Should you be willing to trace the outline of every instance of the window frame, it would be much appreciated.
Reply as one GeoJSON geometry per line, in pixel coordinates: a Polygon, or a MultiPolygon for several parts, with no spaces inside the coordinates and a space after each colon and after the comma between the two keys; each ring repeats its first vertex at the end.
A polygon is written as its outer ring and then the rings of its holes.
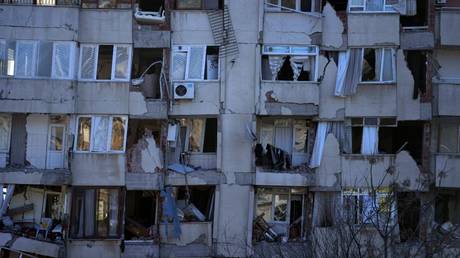
{"type": "Polygon", "coordinates": [[[52,57],[51,76],[52,79],[61,80],[71,80],[75,78],[75,68],[76,48],[76,42],[72,41],[53,41],[52,57]],[[58,77],[57,78],[55,69],[56,63],[55,61],[56,57],[56,49],[58,45],[67,45],[70,47],[69,58],[69,75],[66,77],[58,77]]]}
{"type": "Polygon", "coordinates": [[[220,54],[221,48],[217,45],[205,45],[189,44],[187,45],[173,45],[171,51],[171,64],[170,68],[171,80],[173,82],[216,82],[220,81],[220,77],[221,61],[220,54]],[[192,47],[204,47],[204,53],[202,58],[201,77],[204,79],[197,79],[189,78],[189,69],[191,56],[190,53],[192,47]],[[217,47],[219,52],[218,56],[218,60],[217,79],[205,79],[206,62],[207,50],[208,47],[217,47]],[[186,52],[186,59],[184,79],[173,79],[174,59],[174,52],[186,52]]]}
{"type": "Polygon", "coordinates": [[[360,79],[359,84],[392,84],[396,83],[396,52],[394,48],[386,47],[363,47],[361,53],[361,68],[360,79]],[[364,55],[365,49],[381,49],[381,56],[379,76],[380,77],[378,81],[363,81],[363,72],[362,72],[364,61],[364,55]],[[384,63],[385,50],[389,50],[391,51],[392,75],[392,80],[390,81],[384,81],[383,79],[384,63]]]}
{"type": "MultiPolygon", "coordinates": [[[[275,5],[268,2],[268,0],[264,0],[264,2],[265,10],[271,12],[290,12],[311,13],[319,13],[315,11],[317,7],[316,5],[317,1],[313,0],[305,0],[311,2],[311,10],[306,12],[301,10],[301,8],[302,0],[296,0],[295,7],[297,8],[293,9],[285,7],[282,6],[282,0],[277,0],[278,4],[275,5]]],[[[321,6],[319,6],[320,10],[321,6]]]]}
{"type": "MultiPolygon", "coordinates": [[[[122,235],[123,225],[124,203],[125,190],[121,187],[111,186],[82,186],[78,187],[74,187],[72,190],[70,221],[69,239],[121,239],[122,235]],[[102,236],[98,235],[97,230],[97,217],[96,219],[97,211],[97,202],[100,190],[118,190],[118,208],[117,221],[118,223],[116,236],[102,236]],[[84,231],[82,237],[78,237],[73,234],[73,227],[75,223],[75,219],[79,216],[78,212],[76,210],[76,197],[78,193],[84,193],[89,190],[95,190],[93,216],[94,214],[94,234],[90,236],[85,236],[84,231]]],[[[85,215],[83,215],[83,223],[83,231],[85,230],[86,222],[85,215]]],[[[84,209],[86,200],[85,200],[82,208],[84,209]]]]}
{"type": "Polygon", "coordinates": [[[133,55],[132,46],[131,44],[88,44],[80,44],[79,56],[78,73],[77,79],[80,81],[95,82],[129,82],[131,79],[132,55],[133,55]],[[97,79],[97,74],[99,51],[99,47],[102,45],[109,45],[113,46],[112,58],[111,69],[111,79],[97,79]],[[92,78],[86,79],[81,77],[83,58],[82,59],[83,51],[83,47],[89,47],[94,48],[95,52],[94,65],[93,71],[92,78]],[[116,78],[116,55],[119,47],[128,47],[128,61],[127,74],[127,78],[122,79],[116,78]]]}
{"type": "Polygon", "coordinates": [[[14,69],[14,73],[13,77],[15,78],[24,79],[28,79],[41,78],[37,76],[36,77],[37,67],[38,51],[38,47],[39,41],[37,40],[16,40],[15,44],[16,46],[15,52],[14,69]],[[31,76],[29,76],[17,75],[18,67],[18,56],[19,54],[18,47],[20,43],[26,44],[31,43],[33,44],[32,63],[32,69],[31,76]]]}
{"type": "MultiPolygon", "coordinates": [[[[313,56],[315,59],[314,63],[315,67],[313,76],[313,80],[305,81],[283,81],[281,82],[310,83],[318,83],[318,77],[319,55],[319,47],[315,45],[282,45],[268,44],[266,45],[262,45],[262,53],[260,59],[261,63],[264,56],[301,56],[299,57],[306,56],[313,56]],[[266,49],[271,47],[284,48],[288,51],[284,52],[277,52],[268,50],[266,49]],[[312,48],[315,50],[313,51],[297,52],[293,49],[298,48],[308,48],[308,49],[312,48]]],[[[280,80],[261,80],[264,82],[280,82],[280,80]]]]}
{"type": "Polygon", "coordinates": [[[352,5],[352,1],[354,0],[348,0],[348,4],[347,11],[350,13],[397,13],[397,10],[392,6],[394,5],[388,5],[386,4],[387,0],[382,0],[383,2],[383,10],[373,11],[366,10],[367,4],[367,0],[362,0],[363,3],[360,5],[352,5]],[[362,10],[352,10],[352,8],[362,8],[362,10]]]}
{"type": "Polygon", "coordinates": [[[74,145],[73,152],[78,153],[106,154],[121,154],[126,152],[127,133],[128,129],[128,116],[124,115],[78,115],[76,118],[76,122],[75,131],[76,129],[74,140],[74,145]],[[109,120],[107,131],[107,136],[106,151],[94,151],[94,145],[93,145],[95,133],[94,129],[95,122],[94,124],[95,117],[107,117],[109,120]],[[125,121],[124,139],[123,146],[123,150],[112,150],[111,142],[112,140],[112,134],[113,118],[120,117],[125,121]],[[90,136],[89,149],[88,151],[82,150],[78,150],[78,134],[79,122],[80,118],[91,118],[91,127],[90,136]]]}

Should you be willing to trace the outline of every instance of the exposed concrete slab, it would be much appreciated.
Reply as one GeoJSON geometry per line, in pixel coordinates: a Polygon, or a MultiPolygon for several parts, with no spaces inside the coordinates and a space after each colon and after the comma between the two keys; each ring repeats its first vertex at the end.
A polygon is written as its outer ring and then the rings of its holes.
{"type": "Polygon", "coordinates": [[[341,185],[341,172],[340,153],[339,144],[337,140],[333,134],[328,134],[326,138],[321,161],[320,165],[316,171],[316,182],[315,186],[333,187],[341,185]]]}
{"type": "Polygon", "coordinates": [[[313,104],[304,104],[290,103],[286,103],[268,102],[270,103],[265,103],[265,107],[266,115],[271,115],[294,116],[314,116],[318,114],[318,106],[313,104]]]}
{"type": "Polygon", "coordinates": [[[410,31],[403,31],[401,34],[401,48],[405,50],[422,50],[433,49],[434,47],[434,36],[433,32],[427,31],[412,31],[408,30],[410,31]]]}
{"type": "Polygon", "coordinates": [[[136,241],[138,240],[130,241],[129,240],[124,242],[125,246],[124,250],[121,254],[121,258],[143,258],[147,257],[154,258],[160,257],[160,253],[159,255],[160,250],[159,245],[155,243],[152,241],[136,241]]]}
{"type": "Polygon", "coordinates": [[[76,82],[69,80],[50,80],[44,79],[36,80],[14,79],[0,78],[0,112],[40,113],[73,113],[75,105],[75,88],[76,82]]]}
{"type": "Polygon", "coordinates": [[[125,185],[126,159],[125,154],[104,154],[100,153],[96,154],[92,153],[73,153],[73,157],[71,165],[72,177],[72,184],[75,185],[98,186],[107,186],[105,185],[121,186],[125,185]]]}
{"type": "Polygon", "coordinates": [[[197,243],[193,243],[186,246],[179,246],[171,244],[164,244],[161,246],[160,253],[160,257],[175,257],[192,258],[196,257],[197,258],[212,257],[213,253],[211,248],[208,246],[204,244],[197,243]]]}
{"type": "Polygon", "coordinates": [[[129,112],[130,118],[149,119],[168,119],[168,105],[167,101],[158,99],[145,99],[141,92],[130,92],[129,99],[129,112]]]}
{"type": "Polygon", "coordinates": [[[133,13],[132,9],[121,9],[113,8],[111,9],[80,9],[79,18],[79,24],[78,41],[82,43],[103,43],[112,44],[116,43],[121,44],[123,43],[128,44],[132,43],[132,21],[133,13]]]}
{"type": "Polygon", "coordinates": [[[157,145],[155,141],[154,137],[151,131],[146,131],[143,137],[138,140],[128,151],[128,157],[129,167],[131,172],[148,173],[153,173],[164,167],[163,166],[162,161],[163,160],[162,155],[163,154],[160,149],[157,145]]]}
{"type": "Polygon", "coordinates": [[[330,47],[339,48],[343,45],[342,33],[344,32],[344,26],[342,22],[338,17],[335,11],[331,5],[327,2],[323,9],[322,16],[323,14],[322,31],[322,45],[326,47],[330,47]]]}
{"type": "Polygon", "coordinates": [[[170,39],[171,35],[170,31],[166,31],[152,30],[150,26],[138,26],[137,28],[133,28],[132,32],[133,34],[133,42],[135,48],[170,48],[170,39]]]}
{"type": "Polygon", "coordinates": [[[47,7],[43,6],[38,7],[31,5],[2,5],[0,13],[0,38],[5,39],[20,39],[53,40],[77,40],[77,35],[79,28],[79,6],[70,7],[54,6],[47,7]]]}
{"type": "Polygon", "coordinates": [[[174,100],[172,108],[170,115],[215,115],[219,114],[219,110],[220,106],[219,101],[219,91],[220,83],[216,81],[201,81],[194,83],[195,87],[195,96],[193,100],[174,100]]]}
{"type": "Polygon", "coordinates": [[[21,169],[5,168],[0,170],[0,183],[7,184],[17,184],[40,185],[67,185],[71,184],[71,174],[69,170],[65,169],[55,169],[51,170],[41,169],[21,169]]]}
{"type": "Polygon", "coordinates": [[[114,240],[106,239],[102,240],[67,240],[67,258],[80,258],[84,257],[93,258],[112,258],[121,256],[121,240],[114,240]]]}
{"type": "Polygon", "coordinates": [[[36,240],[34,239],[16,236],[10,233],[5,233],[1,232],[0,235],[0,246],[4,246],[10,248],[10,249],[33,254],[38,255],[50,257],[60,257],[64,247],[63,245],[55,243],[36,240]]]}
{"type": "Polygon", "coordinates": [[[255,185],[264,186],[282,186],[301,187],[314,185],[315,181],[314,174],[308,173],[284,173],[260,172],[256,172],[255,179],[255,185]]]}
{"type": "Polygon", "coordinates": [[[77,90],[76,113],[83,114],[128,114],[129,110],[129,100],[130,96],[129,91],[129,82],[78,82],[77,90]]]}
{"type": "Polygon", "coordinates": [[[347,20],[348,28],[347,32],[348,38],[348,46],[359,47],[365,46],[388,45],[393,45],[398,46],[400,43],[400,18],[399,13],[348,13],[347,20]]]}

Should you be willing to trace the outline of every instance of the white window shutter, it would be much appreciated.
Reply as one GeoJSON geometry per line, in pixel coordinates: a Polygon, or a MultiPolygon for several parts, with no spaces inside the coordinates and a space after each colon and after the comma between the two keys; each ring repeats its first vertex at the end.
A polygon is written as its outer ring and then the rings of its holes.
{"type": "Polygon", "coordinates": [[[183,80],[185,79],[185,75],[187,58],[187,52],[173,52],[172,63],[173,63],[172,68],[172,79],[175,80],[183,80]]]}
{"type": "Polygon", "coordinates": [[[205,58],[206,54],[206,47],[204,46],[191,46],[190,49],[188,58],[187,75],[187,79],[201,80],[204,79],[205,58]]]}
{"type": "Polygon", "coordinates": [[[66,79],[71,77],[71,61],[72,47],[73,47],[72,43],[63,42],[59,42],[54,44],[53,57],[53,63],[52,76],[53,78],[66,79]]]}
{"type": "Polygon", "coordinates": [[[114,68],[113,66],[112,74],[115,80],[129,80],[130,70],[129,72],[130,62],[130,47],[128,46],[116,46],[115,51],[115,62],[113,62],[114,68]]]}
{"type": "Polygon", "coordinates": [[[91,45],[82,45],[81,47],[80,66],[80,79],[94,80],[96,77],[96,72],[97,50],[97,46],[91,45]]]}
{"type": "Polygon", "coordinates": [[[15,71],[16,71],[15,75],[19,77],[32,77],[34,74],[34,66],[36,55],[36,42],[30,41],[18,41],[16,49],[16,60],[15,64],[16,66],[15,71]]]}

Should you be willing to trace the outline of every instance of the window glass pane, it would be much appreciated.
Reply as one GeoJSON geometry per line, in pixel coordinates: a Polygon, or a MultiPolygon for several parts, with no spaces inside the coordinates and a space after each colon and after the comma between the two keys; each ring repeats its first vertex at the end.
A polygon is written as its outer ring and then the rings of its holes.
{"type": "Polygon", "coordinates": [[[381,49],[365,48],[364,51],[363,59],[362,74],[362,81],[379,81],[380,79],[381,54],[381,49]]]}
{"type": "Polygon", "coordinates": [[[200,0],[176,0],[176,8],[179,9],[201,9],[201,5],[202,1],[200,0]]]}
{"type": "Polygon", "coordinates": [[[191,120],[192,126],[189,139],[189,151],[194,152],[201,152],[202,150],[201,142],[203,133],[204,121],[203,119],[193,119],[191,120]]]}
{"type": "Polygon", "coordinates": [[[101,45],[100,44],[98,53],[97,70],[97,74],[96,78],[99,80],[110,80],[111,78],[112,67],[113,49],[113,45],[101,45]]]}
{"type": "Polygon", "coordinates": [[[185,78],[185,74],[187,58],[187,52],[174,52],[173,55],[173,59],[172,76],[173,80],[184,80],[185,78]]]}
{"type": "Polygon", "coordinates": [[[189,57],[188,72],[188,79],[204,79],[204,62],[205,52],[206,48],[201,46],[194,46],[190,47],[189,57]]]}
{"type": "Polygon", "coordinates": [[[203,8],[207,10],[215,10],[219,9],[219,2],[222,0],[201,0],[204,1],[204,6],[203,8]]]}
{"type": "Polygon", "coordinates": [[[0,75],[6,75],[7,73],[7,50],[6,41],[2,40],[0,40],[0,75]]]}
{"type": "Polygon", "coordinates": [[[316,54],[316,48],[314,47],[291,47],[290,50],[291,53],[294,54],[316,54]]]}
{"type": "MultiPolygon", "coordinates": [[[[305,12],[311,12],[312,10],[312,5],[313,1],[316,1],[314,0],[301,0],[300,3],[301,7],[300,5],[300,11],[305,12]]],[[[315,2],[318,3],[318,1],[315,2]]],[[[318,10],[319,12],[319,9],[318,10]]]]}
{"type": "Polygon", "coordinates": [[[288,46],[265,46],[264,49],[265,52],[268,52],[276,54],[288,54],[290,51],[290,47],[288,46]]]}
{"type": "Polygon", "coordinates": [[[291,9],[296,9],[296,0],[281,0],[281,3],[282,7],[288,8],[291,9]]]}
{"type": "Polygon", "coordinates": [[[107,150],[107,139],[108,135],[109,117],[94,116],[94,127],[93,144],[92,149],[93,151],[102,152],[107,150]]]}
{"type": "Polygon", "coordinates": [[[8,43],[7,56],[7,74],[8,76],[12,76],[14,75],[15,67],[15,59],[16,43],[14,42],[10,42],[8,43]]]}
{"type": "Polygon", "coordinates": [[[33,67],[35,50],[35,43],[33,42],[18,42],[16,52],[17,50],[16,71],[16,76],[28,77],[32,77],[33,75],[33,67]]]}
{"type": "Polygon", "coordinates": [[[78,123],[77,147],[77,150],[82,151],[89,151],[90,146],[91,128],[91,118],[89,117],[80,117],[78,123]]]}
{"type": "Polygon", "coordinates": [[[109,207],[110,203],[109,202],[110,193],[108,189],[99,189],[98,191],[98,195],[96,211],[97,234],[100,237],[108,236],[109,230],[109,207]]]}
{"type": "Polygon", "coordinates": [[[37,76],[44,77],[50,77],[51,75],[51,70],[52,64],[51,66],[52,59],[53,43],[51,42],[40,42],[38,46],[38,55],[37,72],[37,76]]]}
{"type": "Polygon", "coordinates": [[[82,46],[81,62],[80,75],[82,79],[95,79],[95,75],[96,55],[96,47],[92,46],[82,46]]]}
{"type": "Polygon", "coordinates": [[[125,133],[126,127],[125,129],[126,123],[126,119],[121,117],[113,117],[112,120],[112,133],[111,146],[111,150],[122,151],[124,150],[124,141],[125,133]]]}
{"type": "Polygon", "coordinates": [[[286,194],[275,194],[274,197],[274,221],[286,221],[287,219],[287,209],[288,195],[286,194]]]}
{"type": "Polygon", "coordinates": [[[208,118],[207,120],[206,118],[205,132],[203,142],[203,152],[216,152],[217,144],[217,119],[215,118],[208,118]]]}
{"type": "Polygon", "coordinates": [[[109,208],[109,236],[113,237],[118,235],[118,227],[119,221],[118,223],[119,206],[118,208],[119,200],[119,194],[118,190],[114,189],[112,189],[108,191],[110,191],[109,208]]]}
{"type": "Polygon", "coordinates": [[[58,43],[54,45],[54,55],[53,72],[53,76],[56,78],[69,78],[70,76],[71,56],[71,52],[72,48],[71,44],[59,43],[58,43]]]}
{"type": "Polygon", "coordinates": [[[392,63],[393,65],[392,58],[392,53],[391,49],[384,49],[384,58],[383,77],[383,81],[393,81],[393,72],[392,63]]]}
{"type": "Polygon", "coordinates": [[[350,3],[350,5],[356,6],[360,6],[364,5],[364,0],[351,0],[350,3]]]}
{"type": "Polygon", "coordinates": [[[84,236],[88,237],[90,236],[94,236],[95,230],[95,212],[96,190],[94,189],[87,189],[89,190],[85,190],[85,194],[84,207],[83,211],[85,215],[84,219],[81,223],[85,224],[84,225],[85,231],[84,236]]]}
{"type": "Polygon", "coordinates": [[[261,189],[258,189],[256,204],[257,208],[256,209],[256,215],[259,216],[263,214],[263,216],[264,220],[268,222],[272,221],[271,215],[272,201],[272,195],[271,193],[267,193],[261,189]]]}
{"type": "Polygon", "coordinates": [[[129,65],[129,47],[125,46],[117,46],[116,51],[116,55],[115,74],[115,78],[118,79],[129,79],[129,73],[128,69],[129,65]]]}
{"type": "Polygon", "coordinates": [[[366,11],[383,11],[384,0],[366,0],[366,11]]]}
{"type": "Polygon", "coordinates": [[[63,141],[64,131],[64,127],[58,126],[52,126],[50,130],[50,137],[49,150],[54,151],[62,151],[63,149],[63,141]]]}
{"type": "Polygon", "coordinates": [[[4,152],[8,152],[9,150],[10,126],[11,126],[10,121],[10,117],[2,115],[0,115],[0,151],[4,152]]]}

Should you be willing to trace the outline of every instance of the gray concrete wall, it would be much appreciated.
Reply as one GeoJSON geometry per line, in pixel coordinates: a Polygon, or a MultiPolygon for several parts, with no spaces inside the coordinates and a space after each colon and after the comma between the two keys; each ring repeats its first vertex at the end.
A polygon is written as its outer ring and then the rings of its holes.
{"type": "Polygon", "coordinates": [[[219,102],[219,91],[220,83],[217,81],[200,81],[198,82],[194,82],[195,86],[195,97],[191,100],[183,99],[185,100],[173,100],[172,109],[169,114],[181,116],[186,115],[215,115],[219,114],[220,103],[219,102]]]}
{"type": "Polygon", "coordinates": [[[30,113],[50,113],[52,114],[73,113],[75,105],[75,88],[76,82],[69,80],[49,80],[45,79],[41,80],[11,79],[0,79],[0,112],[7,112],[30,113]]]}
{"type": "Polygon", "coordinates": [[[438,187],[449,188],[460,188],[460,154],[439,154],[439,153],[435,155],[436,186],[438,187]]]}
{"type": "Polygon", "coordinates": [[[100,44],[105,43],[109,44],[118,43],[132,43],[132,21],[133,11],[130,9],[81,9],[79,15],[79,24],[78,41],[82,43],[98,43],[100,44]]]}
{"type": "Polygon", "coordinates": [[[171,40],[172,44],[180,45],[181,44],[193,44],[210,45],[215,44],[212,34],[211,29],[206,11],[185,11],[175,10],[171,12],[171,40]]]}
{"type": "Polygon", "coordinates": [[[48,40],[77,40],[77,36],[79,29],[79,7],[48,7],[42,6],[38,7],[30,5],[2,5],[0,13],[0,38],[7,39],[25,39],[48,40]]]}
{"type": "Polygon", "coordinates": [[[134,28],[132,32],[133,34],[133,43],[135,48],[170,48],[170,31],[156,31],[149,28],[152,26],[141,26],[137,25],[141,28],[134,28]],[[149,29],[144,29],[144,27],[148,27],[149,29]]]}
{"type": "Polygon", "coordinates": [[[163,100],[155,99],[145,99],[141,92],[129,92],[129,114],[131,118],[167,119],[168,117],[168,109],[169,109],[167,101],[163,100]]]}
{"type": "Polygon", "coordinates": [[[121,186],[125,185],[126,159],[124,154],[102,154],[80,153],[73,153],[73,158],[71,162],[72,180],[72,185],[93,186],[108,186],[112,185],[117,186],[121,186]]]}
{"type": "Polygon", "coordinates": [[[373,46],[382,45],[399,45],[400,40],[399,38],[400,34],[399,15],[398,13],[349,13],[347,22],[348,26],[347,34],[348,36],[348,46],[351,47],[373,46]]]}
{"type": "Polygon", "coordinates": [[[287,12],[265,12],[263,32],[263,44],[297,44],[304,45],[312,44],[312,34],[314,33],[321,32],[322,28],[322,21],[320,15],[309,15],[287,12]]]}
{"type": "Polygon", "coordinates": [[[437,105],[438,116],[460,116],[460,85],[456,84],[439,84],[434,88],[437,92],[437,98],[435,102],[437,105]]]}
{"type": "Polygon", "coordinates": [[[460,46],[460,30],[454,28],[460,28],[460,10],[451,10],[445,9],[440,11],[440,44],[444,46],[460,46]]]}
{"type": "Polygon", "coordinates": [[[77,91],[76,104],[76,108],[75,112],[79,114],[129,114],[129,83],[115,82],[78,82],[76,93],[77,91]]]}

